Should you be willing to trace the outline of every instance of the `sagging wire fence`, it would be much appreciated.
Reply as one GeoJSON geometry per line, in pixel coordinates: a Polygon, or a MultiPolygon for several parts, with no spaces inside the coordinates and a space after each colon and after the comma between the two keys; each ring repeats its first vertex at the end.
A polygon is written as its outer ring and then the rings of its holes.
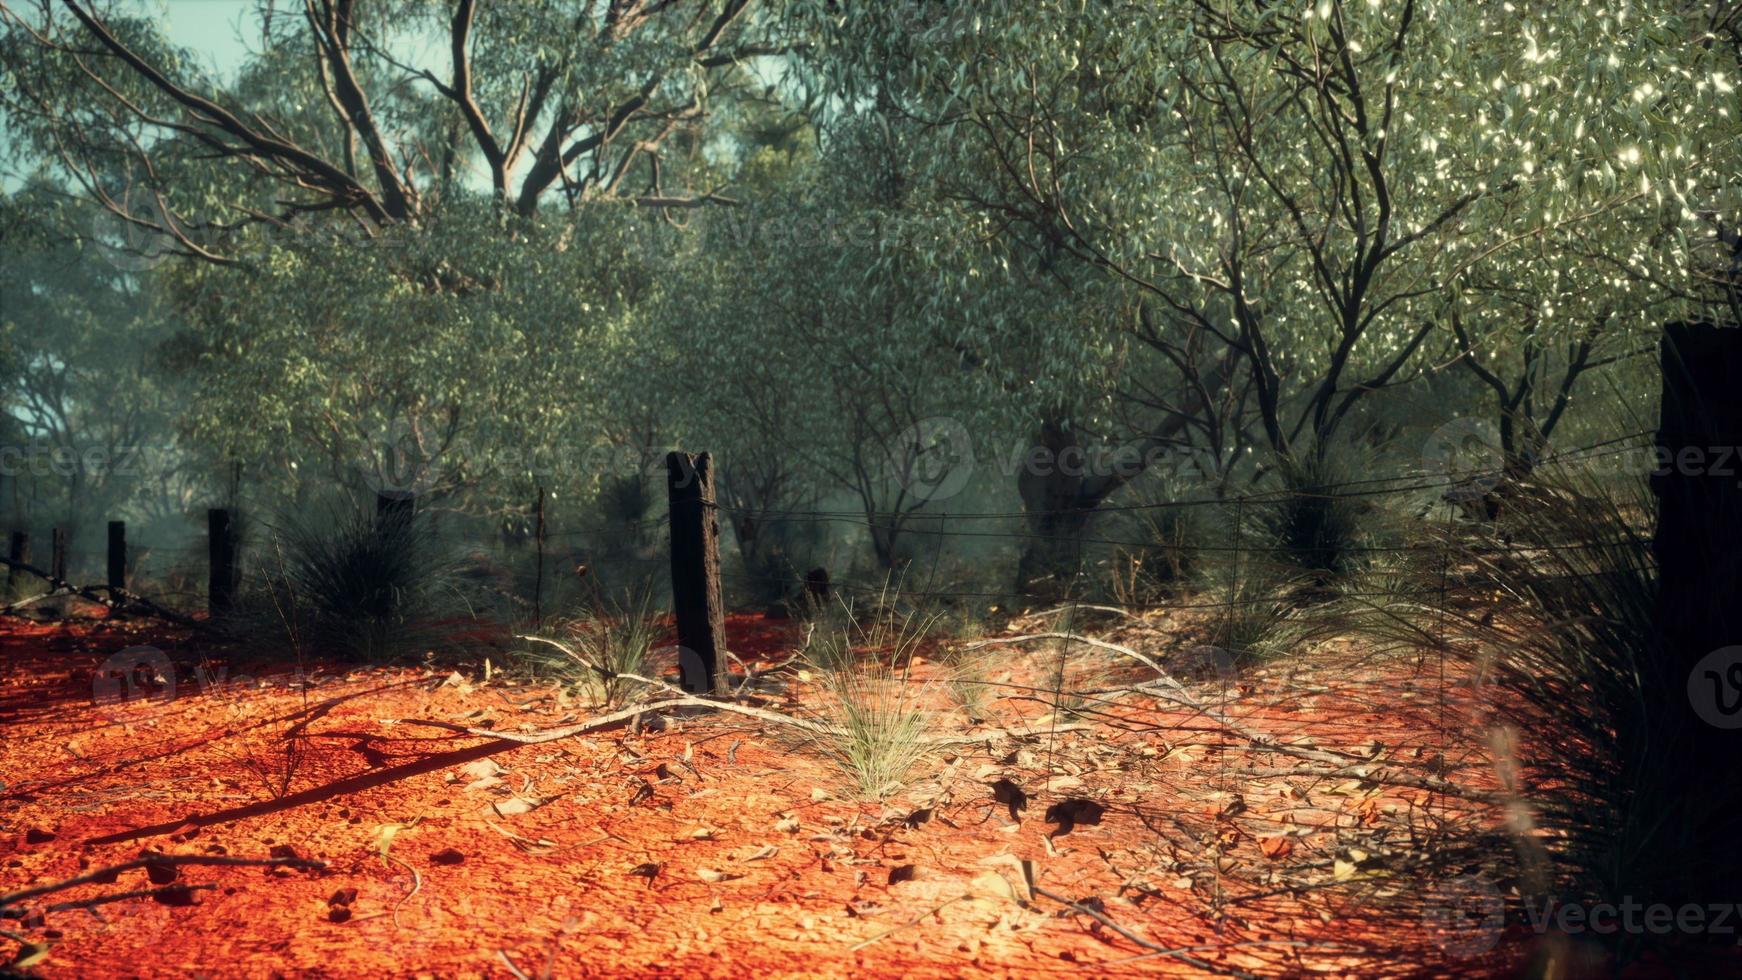
{"type": "MultiPolygon", "coordinates": [[[[1101,503],[1087,510],[913,511],[896,516],[853,510],[757,508],[707,501],[705,506],[724,520],[813,528],[819,538],[832,533],[901,535],[916,543],[912,552],[866,576],[863,562],[841,557],[839,540],[827,559],[780,555],[755,561],[743,554],[720,573],[744,603],[765,605],[804,588],[806,574],[822,567],[833,591],[850,596],[878,597],[895,589],[908,604],[984,602],[1006,609],[1073,598],[1115,601],[1129,609],[1215,609],[1264,603],[1265,597],[1189,598],[1190,585],[1224,587],[1232,571],[1261,578],[1314,573],[1275,531],[1277,507],[1411,503],[1415,512],[1353,515],[1348,521],[1417,520],[1438,509],[1469,507],[1497,489],[1499,474],[1434,479],[1417,472],[1395,476],[1249,490],[1212,497],[1101,503]],[[962,551],[1002,547],[1063,549],[1079,562],[1042,591],[961,573],[962,551]],[[1139,588],[1144,561],[1168,563],[1191,576],[1173,575],[1160,599],[1139,588]],[[1045,518],[1062,515],[1079,518],[1084,529],[1072,533],[1036,529],[1045,518]],[[1089,528],[1119,522],[1138,532],[1120,536],[1089,528]],[[1176,539],[1157,534],[1144,522],[1165,522],[1176,539]],[[1132,586],[1113,588],[1121,561],[1132,586]],[[972,579],[980,588],[939,583],[972,579]]],[[[123,522],[114,521],[107,551],[57,547],[51,568],[32,562],[28,532],[13,531],[8,557],[9,612],[86,587],[110,598],[144,582],[153,605],[187,615],[231,601],[244,564],[252,570],[268,563],[270,546],[250,540],[245,562],[241,530],[223,532],[236,539],[179,546],[128,549],[123,522]],[[101,586],[74,587],[75,573],[103,567],[110,573],[101,586]],[[19,585],[33,576],[51,585],[46,596],[19,585]]],[[[600,528],[539,528],[535,540],[471,547],[462,577],[541,619],[547,596],[557,605],[619,589],[660,590],[668,571],[669,516],[657,515],[626,522],[643,541],[639,548],[597,547],[600,528]]],[[[1372,567],[1393,560],[1426,560],[1446,543],[1415,534],[1408,540],[1383,540],[1385,528],[1329,528],[1347,539],[1299,544],[1307,551],[1372,567]]],[[[1534,469],[1587,465],[1646,450],[1651,432],[1636,432],[1533,459],[1534,469]]],[[[1349,599],[1394,598],[1393,588],[1344,590],[1349,599]]],[[[1604,542],[1566,542],[1559,547],[1602,549],[1604,542]]]]}

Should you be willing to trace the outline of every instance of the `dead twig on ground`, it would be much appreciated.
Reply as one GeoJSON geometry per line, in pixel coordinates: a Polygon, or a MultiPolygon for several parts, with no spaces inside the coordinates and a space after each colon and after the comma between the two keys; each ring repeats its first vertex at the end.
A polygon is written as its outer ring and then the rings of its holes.
{"type": "MultiPolygon", "coordinates": [[[[526,744],[539,744],[630,722],[638,716],[678,707],[696,707],[739,714],[769,723],[794,727],[818,735],[833,736],[841,734],[831,726],[748,705],[685,694],[663,683],[637,675],[623,674],[623,678],[651,685],[665,695],[661,700],[635,705],[568,725],[536,732],[516,733],[469,727],[428,719],[403,719],[399,722],[526,744]]],[[[932,736],[930,740],[942,744],[969,744],[1009,737],[1024,737],[1034,733],[1018,729],[1000,729],[993,731],[961,736],[948,735],[932,736]]],[[[1082,729],[1085,725],[1067,725],[1049,729],[1054,732],[1082,729]]]]}
{"type": "MultiPolygon", "coordinates": [[[[47,596],[31,598],[28,602],[33,603],[52,596],[77,596],[105,607],[117,614],[141,613],[159,618],[183,627],[202,628],[204,623],[174,612],[128,590],[107,586],[78,586],[34,565],[0,556],[0,565],[36,576],[49,584],[52,591],[47,596]]],[[[14,612],[17,604],[2,608],[0,612],[14,612]]]]}

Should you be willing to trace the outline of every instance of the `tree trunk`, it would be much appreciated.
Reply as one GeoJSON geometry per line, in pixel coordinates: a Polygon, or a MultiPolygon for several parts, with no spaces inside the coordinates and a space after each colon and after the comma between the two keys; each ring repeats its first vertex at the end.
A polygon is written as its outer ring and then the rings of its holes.
{"type": "Polygon", "coordinates": [[[1104,476],[1088,474],[1077,436],[1057,421],[1043,422],[1017,476],[1017,488],[1024,505],[1027,536],[1018,565],[1015,587],[1020,595],[1047,598],[1062,597],[1071,593],[1081,575],[1083,558],[1082,537],[1101,502],[1118,485],[1104,476]]]}

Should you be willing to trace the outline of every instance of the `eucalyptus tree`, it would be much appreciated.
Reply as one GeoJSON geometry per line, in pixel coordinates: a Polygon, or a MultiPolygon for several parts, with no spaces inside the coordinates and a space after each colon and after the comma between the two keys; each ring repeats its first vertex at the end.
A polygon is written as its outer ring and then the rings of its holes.
{"type": "Polygon", "coordinates": [[[0,107],[19,156],[36,160],[114,216],[103,235],[139,253],[131,268],[172,288],[188,325],[169,363],[197,377],[199,398],[183,421],[218,466],[249,459],[271,486],[294,492],[310,464],[325,478],[464,492],[476,508],[508,510],[537,484],[571,480],[597,490],[599,444],[655,446],[647,415],[659,392],[629,398],[622,383],[654,349],[635,342],[635,304],[653,304],[643,229],[660,216],[728,205],[708,152],[710,115],[756,87],[749,65],[786,47],[779,23],[752,0],[527,4],[439,2],[260,4],[244,23],[259,38],[233,74],[211,78],[133,7],[71,1],[5,4],[0,20],[0,107]]]}
{"type": "Polygon", "coordinates": [[[808,463],[806,442],[820,437],[815,423],[825,399],[816,372],[806,369],[809,350],[783,329],[786,324],[761,301],[762,293],[800,242],[815,244],[819,230],[791,203],[789,195],[816,176],[816,138],[805,117],[752,112],[731,127],[737,207],[693,213],[680,226],[664,229],[670,243],[653,248],[665,261],[665,274],[684,286],[668,292],[644,341],[668,347],[675,360],[665,392],[682,405],[680,432],[684,445],[713,454],[722,521],[732,534],[750,595],[773,603],[789,591],[824,534],[817,521],[803,512],[815,511],[826,482],[808,463]]]}
{"type": "Polygon", "coordinates": [[[809,509],[831,494],[853,498],[877,563],[894,568],[912,557],[908,542],[916,521],[941,512],[974,476],[974,450],[991,450],[1008,430],[1010,404],[1035,383],[1032,375],[991,375],[979,367],[1015,307],[989,298],[1000,290],[1007,271],[961,214],[937,214],[919,185],[910,125],[874,114],[817,112],[787,119],[779,127],[746,128],[735,180],[742,205],[693,216],[670,260],[685,285],[668,314],[669,343],[685,352],[688,413],[684,437],[720,453],[722,491],[731,501],[733,528],[753,574],[769,575],[795,555],[774,555],[800,544],[809,509]]]}
{"type": "Polygon", "coordinates": [[[68,529],[76,548],[81,527],[154,501],[153,487],[173,488],[171,500],[187,503],[177,475],[183,453],[174,443],[171,415],[178,393],[156,368],[160,346],[174,333],[173,313],[149,281],[126,274],[101,258],[99,247],[79,237],[90,224],[92,208],[42,181],[31,181],[13,193],[0,193],[0,355],[7,369],[0,387],[10,428],[0,466],[10,481],[14,505],[35,502],[19,519],[68,529]]]}
{"type": "Polygon", "coordinates": [[[731,342],[747,357],[775,350],[796,398],[788,400],[803,420],[794,443],[805,466],[826,486],[856,498],[876,559],[883,567],[896,568],[913,557],[904,542],[922,513],[936,513],[972,476],[973,433],[1001,432],[1003,402],[972,367],[961,312],[983,275],[954,225],[914,206],[915,144],[897,120],[857,116],[834,121],[824,135],[822,157],[803,179],[785,184],[780,199],[753,216],[759,241],[742,250],[743,315],[760,322],[731,342]]]}
{"type": "Polygon", "coordinates": [[[654,304],[658,288],[637,249],[639,215],[624,208],[589,209],[566,223],[529,222],[480,206],[451,205],[420,228],[349,240],[324,236],[271,238],[246,275],[200,263],[163,265],[190,327],[177,339],[169,365],[195,382],[182,425],[216,465],[245,462],[257,490],[283,503],[325,485],[416,492],[478,514],[509,517],[524,510],[535,486],[586,499],[610,487],[612,450],[650,451],[645,414],[664,394],[648,382],[629,383],[646,351],[637,339],[639,309],[654,304]],[[459,271],[488,288],[447,288],[459,271]]]}
{"type": "Polygon", "coordinates": [[[573,205],[604,198],[626,198],[660,208],[714,201],[716,188],[686,184],[685,156],[694,152],[711,101],[742,82],[741,63],[784,48],[752,0],[676,3],[477,4],[474,0],[404,0],[378,4],[317,0],[287,8],[264,2],[253,19],[260,45],[235,86],[201,76],[192,58],[166,44],[149,18],[80,0],[5,5],[4,66],[10,122],[124,221],[167,237],[184,253],[219,262],[233,260],[222,240],[239,225],[278,227],[336,213],[372,232],[399,224],[420,224],[479,169],[495,203],[529,217],[553,200],[573,205]],[[199,194],[182,185],[187,163],[216,160],[235,181],[221,194],[199,194]],[[130,177],[129,193],[118,193],[117,173],[130,177]]]}
{"type": "Polygon", "coordinates": [[[1422,347],[1442,324],[1446,289],[1470,287],[1472,274],[1521,257],[1520,245],[1570,225],[1596,225],[1643,197],[1670,214],[1677,235],[1688,236],[1689,188],[1733,188],[1730,81],[1708,50],[1689,41],[1699,30],[1673,9],[1627,2],[1596,6],[1320,2],[1298,7],[1238,3],[998,5],[900,30],[929,5],[855,7],[818,61],[851,98],[891,100],[935,127],[938,171],[966,180],[959,194],[1003,220],[1020,221],[1047,246],[1119,279],[1143,298],[1164,345],[1199,336],[1238,361],[1264,443],[1282,459],[1323,454],[1363,398],[1416,377],[1422,347]]]}
{"type": "MultiPolygon", "coordinates": [[[[1653,351],[1661,324],[1676,319],[1735,318],[1734,301],[1725,294],[1723,266],[1734,261],[1733,223],[1742,183],[1738,167],[1734,61],[1712,45],[1722,6],[1642,7],[1622,4],[1542,13],[1519,22],[1487,25],[1490,31],[1519,27],[1488,87],[1499,95],[1495,112],[1479,117],[1479,139],[1515,149],[1509,167],[1521,190],[1490,210],[1488,239],[1477,238],[1445,271],[1443,361],[1452,370],[1467,370],[1491,395],[1497,488],[1485,498],[1491,514],[1509,485],[1529,475],[1589,374],[1653,351]]],[[[1444,125],[1422,137],[1433,150],[1458,137],[1444,125]]],[[[1649,405],[1628,405],[1642,418],[1649,405]]]]}

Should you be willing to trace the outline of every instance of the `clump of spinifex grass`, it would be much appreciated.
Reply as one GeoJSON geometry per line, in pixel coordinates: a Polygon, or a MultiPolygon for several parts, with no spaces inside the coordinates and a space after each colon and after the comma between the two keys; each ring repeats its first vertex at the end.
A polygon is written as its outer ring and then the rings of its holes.
{"type": "MultiPolygon", "coordinates": [[[[1449,625],[1451,648],[1471,657],[1491,688],[1502,768],[1512,798],[1507,814],[1522,865],[1521,892],[1533,904],[1661,903],[1673,908],[1735,891],[1733,838],[1720,829],[1734,826],[1742,795],[1700,750],[1713,736],[1687,709],[1688,662],[1669,648],[1656,620],[1658,574],[1649,532],[1653,503],[1642,481],[1604,481],[1542,471],[1505,511],[1492,536],[1471,547],[1466,559],[1485,570],[1501,600],[1486,613],[1439,612],[1449,625]],[[1689,786],[1711,785],[1700,801],[1689,799],[1689,786]]],[[[1659,937],[1619,933],[1587,937],[1607,944],[1619,968],[1659,937]]]]}
{"type": "MultiPolygon", "coordinates": [[[[932,755],[937,722],[935,682],[916,680],[912,673],[916,654],[930,627],[930,618],[896,614],[873,615],[865,621],[855,618],[851,604],[841,600],[839,610],[818,619],[803,659],[821,689],[821,697],[810,713],[819,728],[802,736],[817,754],[835,768],[854,793],[866,799],[883,799],[900,790],[921,763],[932,755]]],[[[883,600],[878,608],[888,610],[896,604],[883,600]]]]}
{"type": "Polygon", "coordinates": [[[354,509],[317,519],[290,519],[274,532],[274,560],[262,584],[272,610],[263,626],[285,631],[292,644],[368,662],[380,662],[423,653],[446,644],[446,621],[469,610],[456,585],[456,566],[423,517],[408,513],[375,515],[354,509]]]}
{"type": "Polygon", "coordinates": [[[1255,506],[1269,544],[1279,555],[1294,563],[1315,585],[1326,586],[1349,578],[1365,569],[1376,545],[1386,539],[1393,519],[1380,497],[1351,490],[1366,470],[1353,448],[1334,446],[1322,451],[1315,449],[1279,459],[1276,469],[1282,487],[1255,506]]]}
{"type": "Polygon", "coordinates": [[[1295,641],[1302,639],[1306,631],[1298,615],[1297,589],[1302,583],[1291,567],[1263,553],[1220,564],[1206,571],[1199,597],[1208,611],[1206,644],[1227,652],[1237,661],[1256,660],[1288,652],[1295,641]]]}
{"type": "Polygon", "coordinates": [[[536,669],[543,669],[579,690],[583,697],[603,707],[612,708],[626,704],[635,688],[643,683],[635,678],[646,677],[659,632],[653,621],[651,594],[643,592],[618,601],[604,601],[580,617],[558,624],[550,635],[526,637],[534,646],[522,655],[536,669]]]}

